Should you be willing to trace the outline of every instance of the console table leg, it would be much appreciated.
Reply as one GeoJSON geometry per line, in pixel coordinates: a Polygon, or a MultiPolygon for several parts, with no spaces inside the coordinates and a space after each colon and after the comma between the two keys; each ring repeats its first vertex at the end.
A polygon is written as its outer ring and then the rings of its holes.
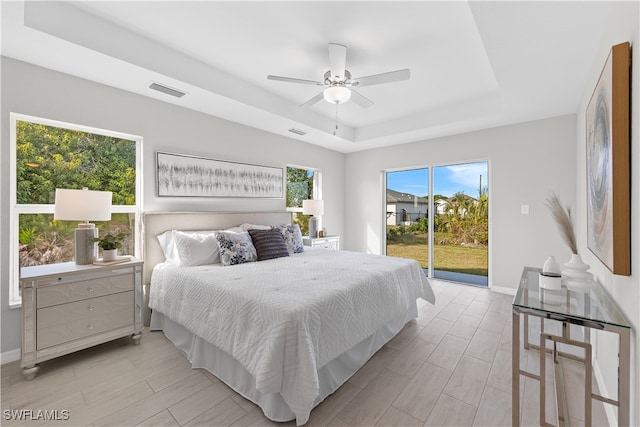
{"type": "Polygon", "coordinates": [[[619,335],[619,356],[618,379],[618,400],[619,404],[618,417],[618,426],[630,426],[630,353],[631,349],[630,344],[630,328],[617,328],[619,335]]]}
{"type": "Polygon", "coordinates": [[[512,315],[512,426],[517,427],[520,425],[520,352],[520,318],[519,313],[513,310],[512,315]]]}

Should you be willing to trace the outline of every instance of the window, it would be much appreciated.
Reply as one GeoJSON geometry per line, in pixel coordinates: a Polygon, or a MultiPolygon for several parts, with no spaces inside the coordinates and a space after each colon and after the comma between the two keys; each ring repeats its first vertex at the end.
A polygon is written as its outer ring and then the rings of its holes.
{"type": "Polygon", "coordinates": [[[73,232],[77,224],[71,221],[57,221],[53,219],[55,188],[62,188],[100,190],[113,192],[112,221],[95,222],[101,235],[108,231],[127,233],[128,239],[124,243],[120,253],[136,255],[139,245],[139,233],[137,229],[141,209],[140,168],[142,138],[103,130],[11,113],[11,159],[10,276],[10,305],[14,306],[20,303],[19,267],[73,261],[73,232]]]}
{"type": "Polygon", "coordinates": [[[288,211],[292,212],[293,221],[299,224],[303,235],[308,234],[308,223],[309,217],[302,214],[302,201],[308,199],[322,199],[321,186],[321,173],[318,169],[307,168],[300,166],[287,166],[287,173],[286,202],[286,207],[288,211]]]}

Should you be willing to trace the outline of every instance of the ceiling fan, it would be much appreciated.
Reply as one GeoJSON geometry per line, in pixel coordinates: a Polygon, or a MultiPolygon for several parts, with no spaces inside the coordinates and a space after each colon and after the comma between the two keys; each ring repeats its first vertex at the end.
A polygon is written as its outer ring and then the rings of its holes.
{"type": "Polygon", "coordinates": [[[358,105],[364,108],[372,106],[375,103],[352,88],[368,86],[410,79],[410,69],[405,69],[378,74],[357,78],[352,78],[351,74],[346,68],[346,46],[329,42],[329,56],[330,70],[325,73],[322,81],[316,81],[270,75],[266,77],[271,80],[321,86],[325,86],[324,90],[301,105],[301,107],[309,107],[324,98],[328,102],[337,105],[352,100],[358,105]]]}

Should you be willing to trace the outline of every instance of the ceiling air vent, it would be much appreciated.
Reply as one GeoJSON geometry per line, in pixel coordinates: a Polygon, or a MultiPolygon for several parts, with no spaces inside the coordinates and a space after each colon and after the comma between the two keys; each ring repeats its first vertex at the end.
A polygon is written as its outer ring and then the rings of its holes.
{"type": "Polygon", "coordinates": [[[295,128],[292,128],[288,130],[290,132],[301,136],[306,135],[306,132],[299,130],[295,128]]]}
{"type": "Polygon", "coordinates": [[[173,88],[154,82],[152,82],[149,86],[149,88],[169,95],[180,98],[185,95],[185,93],[173,88]]]}

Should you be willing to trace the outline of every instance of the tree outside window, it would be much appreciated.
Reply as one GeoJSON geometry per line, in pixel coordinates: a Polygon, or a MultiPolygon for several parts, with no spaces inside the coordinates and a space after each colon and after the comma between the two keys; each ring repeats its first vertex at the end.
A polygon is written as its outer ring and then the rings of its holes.
{"type": "Polygon", "coordinates": [[[308,228],[309,216],[302,214],[302,204],[303,200],[310,199],[319,198],[320,184],[319,182],[320,172],[317,170],[301,167],[287,166],[287,181],[286,204],[287,210],[293,212],[293,221],[299,224],[303,235],[308,234],[308,228]]]}

